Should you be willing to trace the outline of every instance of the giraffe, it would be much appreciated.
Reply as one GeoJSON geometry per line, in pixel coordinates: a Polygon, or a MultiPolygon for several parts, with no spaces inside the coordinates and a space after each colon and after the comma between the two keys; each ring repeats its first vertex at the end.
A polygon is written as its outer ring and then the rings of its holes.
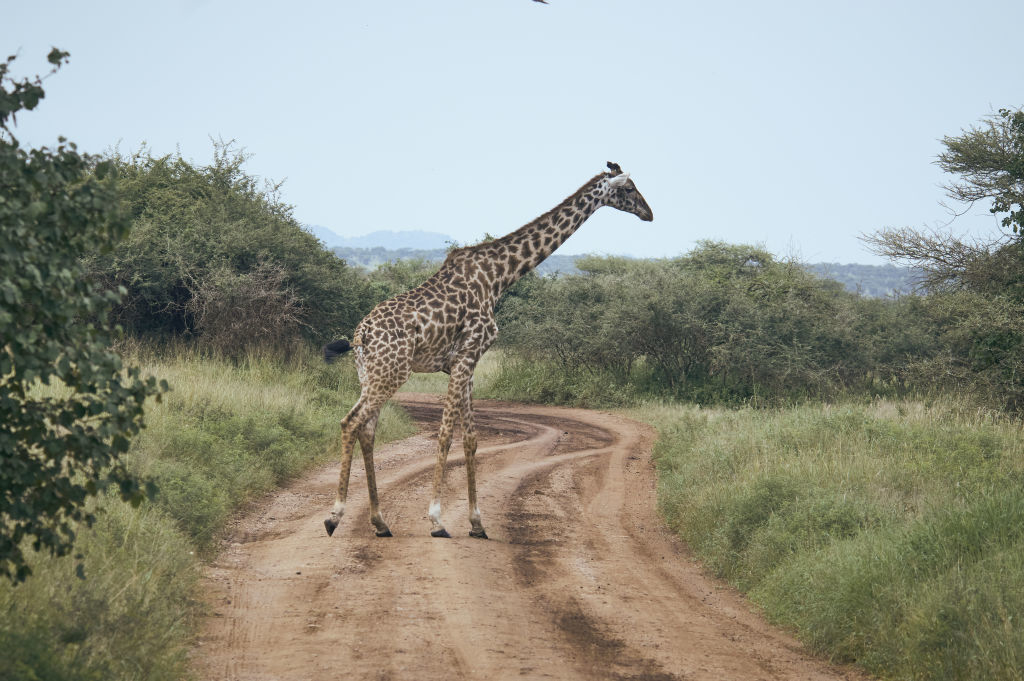
{"type": "Polygon", "coordinates": [[[450,375],[439,431],[431,501],[428,510],[433,537],[450,537],[442,522],[441,505],[446,462],[455,425],[461,419],[470,511],[470,537],[487,539],[476,498],[476,437],[472,403],[473,375],[477,362],[498,336],[493,308],[507,288],[547,258],[599,208],[608,205],[651,222],[653,213],[631,179],[616,163],[607,163],[608,170],[597,175],[553,209],[502,238],[452,250],[438,271],[419,287],[380,303],[356,327],[352,342],[343,339],[324,346],[325,361],[331,362],[352,348],[362,393],[341,423],[341,461],[337,498],[324,526],[331,537],[345,511],[353,446],[358,439],[363,457],[370,501],[370,520],[380,538],[392,535],[380,512],[373,461],[375,431],[381,407],[414,372],[444,372],[450,375]]]}

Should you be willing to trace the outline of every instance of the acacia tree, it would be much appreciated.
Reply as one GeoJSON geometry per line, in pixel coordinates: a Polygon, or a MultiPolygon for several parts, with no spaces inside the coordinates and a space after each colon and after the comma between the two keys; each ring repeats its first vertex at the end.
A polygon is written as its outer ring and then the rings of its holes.
{"type": "MultiPolygon", "coordinates": [[[[45,95],[40,78],[16,81],[8,75],[14,56],[0,64],[0,370],[0,575],[22,582],[31,572],[23,550],[27,542],[35,549],[62,556],[72,551],[76,524],[95,520],[86,506],[88,498],[110,487],[126,500],[138,504],[145,496],[144,487],[119,458],[143,424],[143,401],[167,388],[133,367],[125,367],[112,348],[108,311],[121,297],[121,291],[101,291],[86,278],[79,255],[99,244],[108,247],[124,235],[130,224],[120,208],[110,164],[77,152],[75,145],[60,137],[57,148],[22,149],[13,133],[17,113],[33,109],[45,95]]],[[[55,72],[69,55],[55,48],[47,56],[55,72]]]]}
{"type": "Polygon", "coordinates": [[[865,239],[874,252],[914,265],[923,275],[922,284],[933,293],[922,304],[931,329],[929,335],[938,340],[940,350],[914,361],[913,370],[927,380],[957,391],[970,391],[986,402],[1024,415],[1024,110],[1003,109],[959,135],[942,139],[945,149],[935,162],[957,178],[945,185],[949,198],[972,205],[979,201],[991,201],[990,211],[1001,218],[1002,233],[987,240],[966,240],[950,233],[924,232],[908,228],[883,230],[865,239]]]}
{"type": "Polygon", "coordinates": [[[1024,262],[1024,110],[1003,108],[957,136],[946,136],[942,141],[945,149],[936,159],[937,166],[958,177],[944,186],[951,199],[969,206],[981,201],[991,201],[990,212],[999,216],[1004,233],[988,240],[966,240],[947,232],[918,230],[904,227],[881,230],[864,238],[870,249],[877,253],[918,268],[924,275],[922,283],[929,289],[962,288],[981,291],[1009,286],[1017,288],[1020,267],[1007,267],[1008,261],[1024,262]]]}
{"type": "Polygon", "coordinates": [[[995,115],[985,118],[982,125],[972,128],[959,136],[942,138],[947,150],[938,156],[937,163],[943,170],[960,176],[959,180],[946,184],[947,194],[955,200],[968,203],[992,199],[990,211],[994,214],[1006,214],[1001,220],[1002,226],[1021,236],[1024,229],[1024,110],[1011,110],[1003,108],[995,115]]]}

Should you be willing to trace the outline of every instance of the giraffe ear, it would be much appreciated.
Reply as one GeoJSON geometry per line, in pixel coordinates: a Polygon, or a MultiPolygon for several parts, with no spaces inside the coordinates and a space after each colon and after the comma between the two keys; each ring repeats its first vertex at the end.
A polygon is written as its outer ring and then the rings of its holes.
{"type": "Polygon", "coordinates": [[[613,187],[619,187],[624,185],[629,179],[629,173],[620,173],[622,174],[609,178],[609,185],[613,187]]]}

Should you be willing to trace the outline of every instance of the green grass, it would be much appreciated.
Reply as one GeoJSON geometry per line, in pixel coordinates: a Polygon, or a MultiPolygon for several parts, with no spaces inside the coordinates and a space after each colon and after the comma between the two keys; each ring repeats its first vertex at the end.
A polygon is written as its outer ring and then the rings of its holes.
{"type": "Polygon", "coordinates": [[[631,413],[657,426],[660,436],[654,452],[659,472],[659,503],[664,516],[710,570],[746,591],[771,619],[795,630],[814,649],[838,661],[854,662],[886,679],[1020,679],[1024,672],[1024,542],[1024,453],[1020,424],[949,403],[927,406],[910,402],[875,401],[871,403],[808,406],[773,410],[648,406],[631,413]]]}
{"type": "MultiPolygon", "coordinates": [[[[98,522],[91,528],[80,527],[76,550],[82,554],[86,580],[75,578],[75,560],[32,556],[33,576],[22,586],[0,583],[0,678],[6,680],[177,679],[187,676],[187,653],[200,607],[196,590],[200,560],[212,555],[220,532],[233,513],[316,463],[335,457],[338,423],[359,391],[351,362],[328,368],[311,355],[286,364],[257,356],[236,364],[179,353],[163,358],[145,357],[139,360],[145,371],[168,380],[173,390],[161,402],[147,405],[146,428],[134,443],[127,459],[132,470],[153,478],[160,489],[154,500],[137,509],[111,498],[100,499],[98,522]]],[[[387,408],[378,429],[378,441],[387,441],[410,434],[413,428],[401,412],[387,408]]]]}

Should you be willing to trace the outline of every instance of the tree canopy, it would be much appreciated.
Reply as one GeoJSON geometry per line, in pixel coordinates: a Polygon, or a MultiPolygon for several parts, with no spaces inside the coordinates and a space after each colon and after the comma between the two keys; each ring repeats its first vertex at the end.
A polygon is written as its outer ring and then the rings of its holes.
{"type": "MultiPolygon", "coordinates": [[[[128,231],[129,221],[120,208],[112,164],[78,152],[74,144],[60,137],[57,148],[23,149],[12,132],[17,113],[34,109],[44,95],[40,77],[16,81],[8,75],[14,56],[0,64],[0,249],[0,574],[20,582],[30,573],[23,551],[27,541],[35,549],[62,555],[72,551],[75,523],[94,521],[86,505],[87,499],[110,487],[124,499],[137,503],[145,497],[142,483],[127,470],[120,457],[143,424],[143,405],[148,396],[160,394],[154,377],[143,378],[138,368],[126,367],[110,346],[114,330],[107,319],[110,307],[120,302],[123,289],[101,290],[87,278],[79,256],[88,249],[107,250],[128,231]]],[[[48,58],[55,71],[70,55],[54,48],[48,58]]]]}
{"type": "Polygon", "coordinates": [[[132,230],[113,250],[89,252],[89,273],[111,291],[123,286],[127,293],[115,310],[116,319],[131,333],[144,336],[197,338],[200,343],[232,355],[254,346],[282,346],[304,337],[318,341],[349,332],[373,304],[369,286],[361,274],[323,248],[313,235],[303,230],[292,215],[292,208],[279,200],[277,186],[262,183],[243,169],[247,156],[230,142],[216,142],[212,164],[201,166],[174,155],[153,156],[144,150],[108,159],[118,171],[120,191],[132,230]]]}
{"type": "Polygon", "coordinates": [[[1024,237],[1024,110],[1013,110],[1002,108],[996,114],[983,119],[982,124],[971,128],[958,136],[942,138],[946,150],[937,158],[937,164],[947,172],[959,175],[959,179],[946,185],[947,194],[955,200],[968,203],[989,199],[993,202],[990,211],[994,214],[1005,214],[1001,221],[1001,225],[1024,237]]]}
{"type": "Polygon", "coordinates": [[[957,177],[946,185],[947,196],[959,202],[971,205],[979,201],[991,201],[989,211],[1000,218],[1002,233],[990,238],[963,238],[950,231],[917,229],[906,227],[883,229],[863,239],[874,252],[914,267],[922,273],[922,285],[929,290],[969,290],[979,292],[1006,292],[1024,301],[1024,207],[1024,110],[1004,109],[957,135],[944,137],[942,141],[945,149],[935,161],[939,166],[957,177]]]}

